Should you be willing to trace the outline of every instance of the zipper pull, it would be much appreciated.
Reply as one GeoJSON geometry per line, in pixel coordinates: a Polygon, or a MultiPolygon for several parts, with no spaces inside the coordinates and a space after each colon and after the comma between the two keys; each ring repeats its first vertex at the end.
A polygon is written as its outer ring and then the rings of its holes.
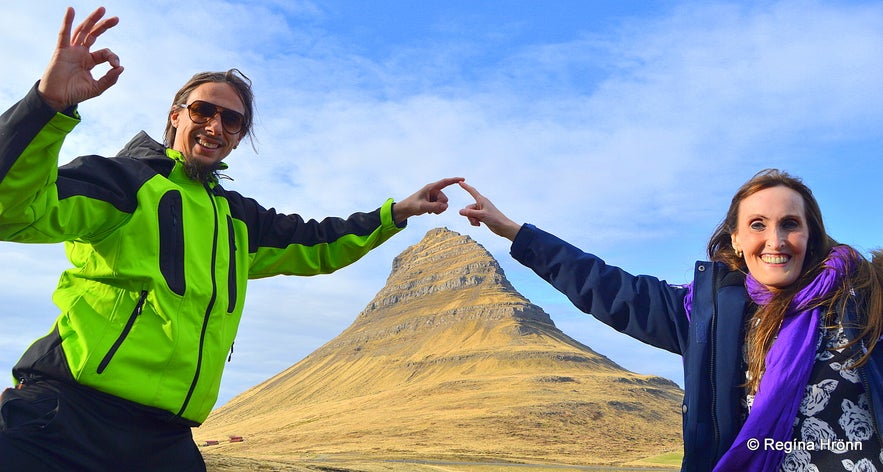
{"type": "Polygon", "coordinates": [[[141,315],[143,308],[145,302],[148,295],[148,291],[146,290],[142,290],[138,302],[136,306],[135,313],[136,316],[141,315]]]}

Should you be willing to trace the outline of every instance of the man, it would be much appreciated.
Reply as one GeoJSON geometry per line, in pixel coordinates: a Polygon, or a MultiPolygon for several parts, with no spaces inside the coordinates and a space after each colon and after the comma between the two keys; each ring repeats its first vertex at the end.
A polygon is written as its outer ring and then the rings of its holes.
{"type": "Polygon", "coordinates": [[[58,168],[58,153],[65,137],[79,121],[76,105],[101,94],[116,82],[123,70],[118,57],[108,49],[90,51],[97,38],[119,22],[99,8],[73,30],[74,10],[67,9],[56,50],[41,80],[23,99],[0,117],[0,240],[23,242],[64,242],[73,267],[65,271],[52,298],[62,311],[48,335],[33,343],[13,369],[17,388],[5,390],[0,398],[0,464],[11,470],[206,470],[189,430],[205,419],[216,401],[223,366],[234,341],[243,306],[246,279],[282,274],[303,275],[327,273],[351,263],[402,229],[410,216],[443,212],[448,206],[442,188],[464,179],[450,177],[428,185],[395,205],[390,198],[376,211],[316,222],[277,213],[218,185],[217,174],[224,160],[251,131],[253,107],[249,80],[237,71],[197,74],[179,91],[170,109],[164,147],[141,132],[114,159],[87,155],[58,168]],[[111,68],[96,81],[90,71],[104,62],[111,68]]]}

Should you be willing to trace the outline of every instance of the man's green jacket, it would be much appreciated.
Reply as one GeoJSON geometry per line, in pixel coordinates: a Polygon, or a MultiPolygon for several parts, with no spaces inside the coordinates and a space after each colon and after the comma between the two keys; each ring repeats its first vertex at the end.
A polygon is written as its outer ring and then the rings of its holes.
{"type": "Polygon", "coordinates": [[[280,214],[215,183],[203,184],[189,178],[183,171],[182,156],[140,133],[116,157],[82,156],[58,168],[58,154],[66,136],[80,120],[74,109],[59,114],[47,106],[33,87],[29,94],[0,117],[0,240],[33,243],[64,242],[72,267],[63,273],[52,298],[61,312],[49,334],[33,343],[13,370],[16,380],[36,376],[69,379],[119,397],[169,412],[186,423],[201,424],[216,402],[223,367],[234,340],[242,312],[247,280],[281,274],[310,275],[331,272],[355,261],[401,229],[393,222],[392,199],[373,212],[316,221],[280,214]]]}

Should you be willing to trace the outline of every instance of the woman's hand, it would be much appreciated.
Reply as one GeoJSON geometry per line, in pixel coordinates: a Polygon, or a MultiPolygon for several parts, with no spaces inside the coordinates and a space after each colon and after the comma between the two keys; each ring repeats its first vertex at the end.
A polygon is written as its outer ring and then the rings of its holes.
{"type": "Polygon", "coordinates": [[[458,212],[467,218],[472,226],[479,226],[482,222],[494,233],[513,241],[522,226],[514,222],[493,205],[491,201],[482,195],[473,187],[463,182],[458,183],[464,189],[475,199],[475,203],[469,205],[458,212]]]}

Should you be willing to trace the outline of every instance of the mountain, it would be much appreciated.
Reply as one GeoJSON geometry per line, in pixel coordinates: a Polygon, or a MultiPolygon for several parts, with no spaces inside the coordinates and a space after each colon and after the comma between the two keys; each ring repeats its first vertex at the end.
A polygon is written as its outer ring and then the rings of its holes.
{"type": "Polygon", "coordinates": [[[442,228],[430,230],[421,241],[395,257],[387,283],[345,331],[295,365],[243,393],[213,412],[204,425],[193,432],[196,441],[222,440],[211,452],[252,457],[276,458],[357,456],[387,458],[578,464],[618,464],[681,449],[681,390],[671,380],[632,373],[558,330],[549,315],[516,291],[492,256],[471,238],[442,228]],[[242,436],[243,442],[228,443],[229,436],[242,436]]]}

